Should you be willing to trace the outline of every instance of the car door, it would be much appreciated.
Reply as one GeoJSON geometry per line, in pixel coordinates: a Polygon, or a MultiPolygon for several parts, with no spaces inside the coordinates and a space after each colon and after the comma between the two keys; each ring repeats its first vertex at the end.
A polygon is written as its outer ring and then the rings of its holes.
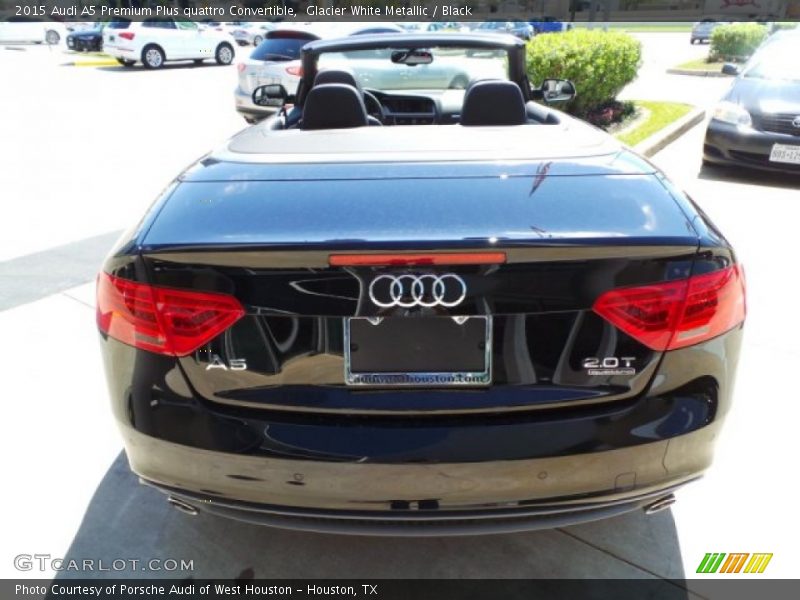
{"type": "Polygon", "coordinates": [[[144,20],[141,25],[142,33],[146,38],[147,43],[154,43],[161,47],[165,54],[167,60],[174,60],[183,58],[183,51],[180,38],[177,34],[177,29],[175,23],[172,19],[154,18],[144,20]]]}
{"type": "Polygon", "coordinates": [[[42,42],[45,38],[45,23],[40,20],[36,20],[29,17],[19,16],[11,16],[3,25],[0,40],[4,42],[42,42]]]}
{"type": "Polygon", "coordinates": [[[201,30],[197,23],[190,21],[182,21],[175,21],[176,29],[176,34],[180,39],[182,58],[187,58],[196,59],[213,57],[213,37],[209,32],[205,32],[201,30]]]}

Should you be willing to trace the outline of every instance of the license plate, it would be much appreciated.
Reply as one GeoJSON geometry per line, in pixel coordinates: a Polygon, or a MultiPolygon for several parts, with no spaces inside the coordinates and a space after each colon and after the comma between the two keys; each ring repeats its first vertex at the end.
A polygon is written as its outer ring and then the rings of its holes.
{"type": "Polygon", "coordinates": [[[418,387],[485,386],[491,384],[491,358],[492,318],[480,317],[402,317],[368,318],[357,317],[345,319],[344,334],[345,381],[347,385],[381,387],[414,386],[418,387]]]}
{"type": "Polygon", "coordinates": [[[781,144],[774,144],[770,154],[770,161],[775,162],[794,164],[800,164],[800,146],[781,144]]]}

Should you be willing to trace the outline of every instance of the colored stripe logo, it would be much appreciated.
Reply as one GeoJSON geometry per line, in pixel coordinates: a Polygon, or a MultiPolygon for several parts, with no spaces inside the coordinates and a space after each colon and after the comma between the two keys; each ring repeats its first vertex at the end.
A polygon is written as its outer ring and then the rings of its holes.
{"type": "Polygon", "coordinates": [[[732,553],[728,554],[724,553],[706,553],[704,557],[697,568],[696,572],[705,574],[714,573],[720,573],[733,574],[742,572],[747,573],[763,573],[771,559],[773,555],[772,553],[732,553]]]}

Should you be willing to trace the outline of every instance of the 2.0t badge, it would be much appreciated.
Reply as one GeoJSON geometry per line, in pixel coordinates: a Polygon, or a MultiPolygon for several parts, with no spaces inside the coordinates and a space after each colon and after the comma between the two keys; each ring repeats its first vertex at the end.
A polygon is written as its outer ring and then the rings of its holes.
{"type": "Polygon", "coordinates": [[[582,364],[588,375],[592,376],[605,375],[635,375],[636,369],[632,367],[635,357],[615,357],[588,357],[584,359],[582,364]]]}

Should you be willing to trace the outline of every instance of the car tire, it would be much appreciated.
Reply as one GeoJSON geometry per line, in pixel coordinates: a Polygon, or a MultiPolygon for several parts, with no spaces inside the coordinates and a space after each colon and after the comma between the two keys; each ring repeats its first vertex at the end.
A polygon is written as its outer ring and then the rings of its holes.
{"type": "Polygon", "coordinates": [[[45,42],[49,45],[57,45],[60,40],[60,36],[58,32],[54,30],[47,30],[45,37],[45,42]]]}
{"type": "Polygon", "coordinates": [[[230,44],[223,42],[217,46],[215,53],[215,59],[217,64],[225,66],[230,65],[233,61],[235,56],[235,52],[233,48],[230,44]]]}
{"type": "Polygon", "coordinates": [[[135,61],[120,58],[116,58],[117,62],[121,65],[125,67],[132,67],[135,63],[135,61]]]}
{"type": "Polygon", "coordinates": [[[256,47],[260,45],[262,43],[263,39],[261,36],[255,36],[253,40],[253,45],[256,47]]]}
{"type": "Polygon", "coordinates": [[[449,84],[448,89],[466,89],[469,84],[469,78],[465,75],[458,75],[452,79],[449,84]]]}
{"type": "Polygon", "coordinates": [[[152,44],[143,47],[141,59],[144,66],[148,69],[158,69],[163,67],[166,58],[163,50],[159,46],[152,44]]]}

